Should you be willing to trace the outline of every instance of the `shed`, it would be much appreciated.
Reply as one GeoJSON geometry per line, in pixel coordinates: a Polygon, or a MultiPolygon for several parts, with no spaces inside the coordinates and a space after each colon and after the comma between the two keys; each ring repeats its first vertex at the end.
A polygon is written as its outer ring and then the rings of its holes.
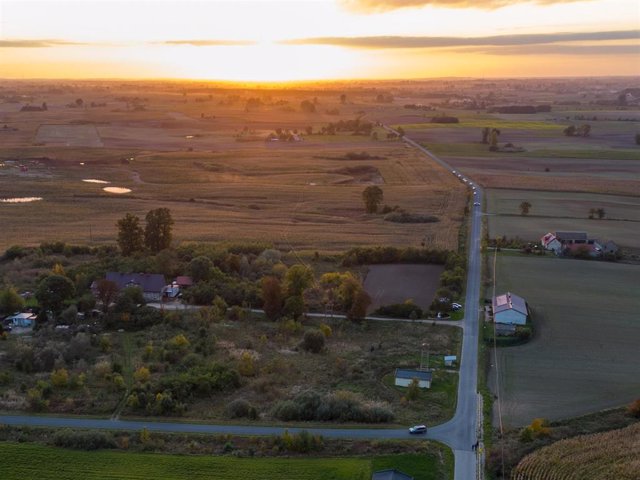
{"type": "Polygon", "coordinates": [[[395,376],[395,385],[397,386],[408,387],[414,379],[418,379],[419,388],[429,388],[432,380],[432,372],[430,371],[406,369],[396,369],[395,376]]]}
{"type": "Polygon", "coordinates": [[[514,324],[510,324],[496,323],[495,326],[495,331],[496,335],[501,336],[510,336],[515,335],[516,331],[516,327],[514,324]]]}
{"type": "Polygon", "coordinates": [[[521,297],[508,291],[507,293],[494,297],[492,301],[494,320],[497,323],[521,325],[526,324],[528,313],[526,301],[521,297]]]}
{"type": "Polygon", "coordinates": [[[457,360],[457,356],[455,355],[447,355],[449,356],[444,356],[444,365],[447,366],[452,366],[454,362],[458,361],[457,360]]]}
{"type": "Polygon", "coordinates": [[[373,473],[371,479],[374,480],[412,480],[414,478],[396,469],[389,469],[377,471],[373,473]]]}

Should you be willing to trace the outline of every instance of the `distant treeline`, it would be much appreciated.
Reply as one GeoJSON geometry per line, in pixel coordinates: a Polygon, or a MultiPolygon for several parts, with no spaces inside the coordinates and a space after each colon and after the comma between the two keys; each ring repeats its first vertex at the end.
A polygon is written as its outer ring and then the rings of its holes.
{"type": "Polygon", "coordinates": [[[551,112],[551,105],[539,105],[535,106],[529,105],[509,105],[507,106],[498,106],[490,108],[488,112],[493,113],[520,114],[527,114],[543,112],[551,112]]]}
{"type": "Polygon", "coordinates": [[[348,266],[372,264],[415,263],[424,264],[438,264],[443,265],[447,263],[452,255],[458,255],[448,250],[417,248],[411,247],[403,248],[378,246],[376,247],[356,247],[349,250],[345,253],[342,262],[343,266],[348,266]]]}

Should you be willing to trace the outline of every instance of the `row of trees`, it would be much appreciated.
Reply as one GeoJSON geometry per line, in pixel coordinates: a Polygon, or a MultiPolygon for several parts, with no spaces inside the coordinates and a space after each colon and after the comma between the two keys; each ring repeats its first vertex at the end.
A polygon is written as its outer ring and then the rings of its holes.
{"type": "Polygon", "coordinates": [[[122,254],[128,256],[146,249],[153,253],[157,253],[171,246],[172,236],[172,229],[174,222],[169,209],[165,208],[158,208],[148,212],[145,217],[146,225],[142,228],[139,216],[128,213],[121,219],[117,222],[118,232],[117,242],[122,254]]]}

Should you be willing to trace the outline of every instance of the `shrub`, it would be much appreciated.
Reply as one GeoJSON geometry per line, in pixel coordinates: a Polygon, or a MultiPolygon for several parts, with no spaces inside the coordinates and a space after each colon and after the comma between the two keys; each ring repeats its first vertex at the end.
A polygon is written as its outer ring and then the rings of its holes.
{"type": "Polygon", "coordinates": [[[396,318],[411,318],[413,313],[415,312],[415,317],[418,318],[422,317],[423,312],[421,308],[411,301],[407,301],[401,304],[394,304],[382,306],[377,309],[374,314],[378,315],[391,317],[396,318]]]}
{"type": "Polygon", "coordinates": [[[150,377],[150,371],[147,367],[141,366],[135,371],[134,376],[135,381],[142,383],[144,383],[148,381],[150,377]]]}
{"type": "Polygon", "coordinates": [[[627,411],[629,415],[636,418],[640,418],[640,398],[633,402],[627,407],[627,411]]]}
{"type": "Polygon", "coordinates": [[[325,346],[325,336],[323,332],[319,330],[315,330],[311,331],[307,331],[304,336],[301,346],[304,350],[313,353],[318,353],[322,352],[325,346]]]}
{"type": "Polygon", "coordinates": [[[51,373],[51,383],[53,387],[60,388],[65,388],[68,384],[69,379],[69,375],[66,369],[63,368],[55,370],[51,373]]]}
{"type": "Polygon", "coordinates": [[[83,450],[92,450],[116,448],[117,445],[113,437],[110,433],[97,431],[76,431],[66,429],[55,432],[53,438],[53,444],[59,447],[83,450]]]}
{"type": "Polygon", "coordinates": [[[330,326],[326,324],[322,323],[319,327],[319,329],[323,334],[326,338],[328,338],[332,336],[332,330],[330,326]]]}
{"type": "Polygon", "coordinates": [[[244,399],[236,399],[229,403],[226,408],[226,415],[230,418],[244,418],[255,419],[258,417],[257,410],[254,406],[244,399]]]}
{"type": "Polygon", "coordinates": [[[238,371],[240,375],[249,377],[250,376],[254,376],[256,372],[252,355],[248,351],[244,351],[241,356],[238,365],[238,371]]]}

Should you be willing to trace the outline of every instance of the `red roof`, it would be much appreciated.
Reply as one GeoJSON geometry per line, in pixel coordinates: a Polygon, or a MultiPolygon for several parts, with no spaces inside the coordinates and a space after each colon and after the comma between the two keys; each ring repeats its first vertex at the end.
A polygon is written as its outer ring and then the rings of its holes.
{"type": "Polygon", "coordinates": [[[187,276],[177,276],[175,280],[175,283],[182,287],[191,286],[193,283],[191,277],[187,276]]]}

